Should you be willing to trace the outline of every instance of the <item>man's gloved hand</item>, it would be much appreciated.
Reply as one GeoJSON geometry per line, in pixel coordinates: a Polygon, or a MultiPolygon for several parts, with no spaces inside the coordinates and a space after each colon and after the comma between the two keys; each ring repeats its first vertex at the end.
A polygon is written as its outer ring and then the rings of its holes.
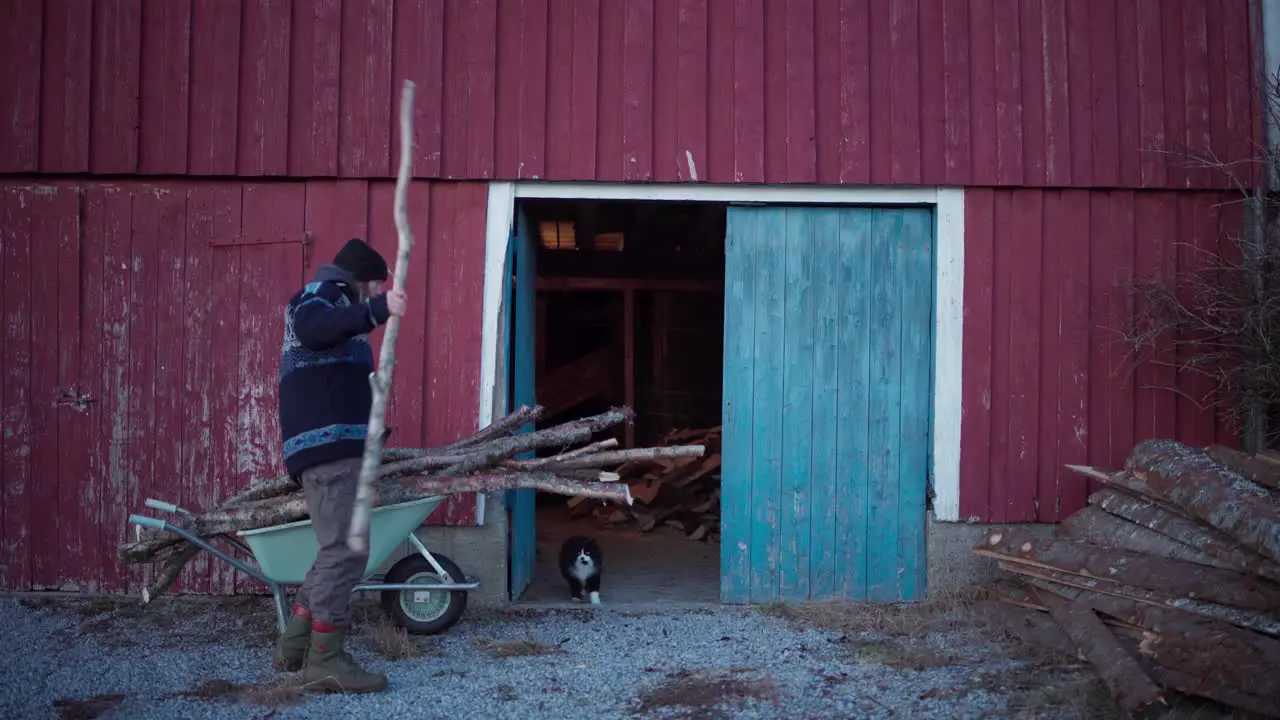
{"type": "Polygon", "coordinates": [[[384,447],[385,447],[390,437],[392,431],[392,427],[386,427],[383,432],[383,439],[382,437],[384,447]]]}

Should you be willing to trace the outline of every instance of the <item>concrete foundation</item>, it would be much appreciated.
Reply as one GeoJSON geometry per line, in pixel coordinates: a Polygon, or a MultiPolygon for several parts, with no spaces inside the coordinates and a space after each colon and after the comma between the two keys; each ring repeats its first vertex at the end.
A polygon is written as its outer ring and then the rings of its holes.
{"type": "MultiPolygon", "coordinates": [[[[988,584],[1000,576],[996,561],[973,553],[973,549],[992,528],[1004,526],[1009,524],[993,524],[937,522],[930,513],[926,528],[927,558],[927,594],[930,599],[965,593],[976,587],[988,584]]],[[[1037,523],[1033,524],[1017,524],[1022,528],[1041,535],[1049,535],[1056,526],[1052,524],[1037,523]]]]}
{"type": "MultiPolygon", "coordinates": [[[[655,603],[715,602],[718,591],[718,555],[712,552],[702,559],[706,546],[676,537],[609,535],[586,528],[587,532],[598,536],[605,547],[610,589],[605,594],[611,604],[634,602],[655,603]]],[[[431,550],[450,556],[468,575],[480,581],[482,587],[470,595],[469,603],[483,607],[510,605],[508,588],[507,517],[502,495],[488,497],[483,527],[423,527],[417,535],[431,550]]],[[[926,528],[928,573],[927,590],[930,599],[960,594],[989,583],[1000,576],[994,560],[975,555],[971,550],[989,530],[1000,525],[938,522],[930,515],[926,528]]],[[[523,604],[565,605],[563,583],[555,566],[555,553],[569,529],[543,523],[539,530],[539,559],[534,582],[519,601],[523,604]]],[[[1024,524],[1019,526],[1047,536],[1056,526],[1049,524],[1024,524]]],[[[383,571],[412,548],[408,544],[384,566],[383,571]]]]}
{"type": "MultiPolygon", "coordinates": [[[[454,527],[426,526],[418,529],[415,534],[431,552],[443,554],[454,561],[463,572],[480,583],[480,588],[469,593],[468,607],[495,607],[509,604],[508,581],[508,533],[507,514],[502,494],[488,496],[485,503],[484,524],[478,527],[454,527]]],[[[397,560],[416,550],[407,541],[377,572],[386,572],[397,560]]]]}

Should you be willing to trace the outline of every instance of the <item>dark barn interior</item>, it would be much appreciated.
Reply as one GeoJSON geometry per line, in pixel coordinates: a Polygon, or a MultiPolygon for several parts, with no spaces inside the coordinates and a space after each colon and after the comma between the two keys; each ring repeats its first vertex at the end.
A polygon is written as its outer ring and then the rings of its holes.
{"type": "Polygon", "coordinates": [[[537,261],[536,398],[547,410],[542,424],[559,423],[624,405],[636,409],[635,423],[610,430],[621,448],[678,444],[706,444],[704,457],[632,463],[619,468],[620,482],[629,483],[635,502],[631,508],[540,492],[537,498],[538,568],[521,601],[557,603],[568,600],[567,588],[555,564],[560,544],[574,533],[593,536],[602,544],[606,570],[602,592],[603,602],[715,601],[719,588],[720,452],[723,346],[725,205],[710,203],[522,200],[521,210],[539,247],[537,261]]]}

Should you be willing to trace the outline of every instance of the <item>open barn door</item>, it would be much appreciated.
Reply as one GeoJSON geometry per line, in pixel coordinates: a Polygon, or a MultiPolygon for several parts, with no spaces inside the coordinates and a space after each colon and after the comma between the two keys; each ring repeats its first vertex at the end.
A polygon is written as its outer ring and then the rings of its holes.
{"type": "Polygon", "coordinates": [[[726,258],[721,598],[727,602],[912,601],[924,598],[926,494],[931,425],[933,228],[930,208],[734,207],[728,211],[726,258]]]}
{"type": "MultiPolygon", "coordinates": [[[[537,276],[536,261],[537,247],[526,217],[517,210],[507,260],[512,279],[509,292],[514,295],[514,303],[508,301],[507,306],[512,308],[508,330],[512,390],[509,395],[508,412],[522,406],[535,405],[536,297],[537,276]]],[[[507,490],[506,501],[509,512],[510,543],[509,584],[511,600],[516,600],[532,580],[536,558],[535,489],[507,490]]],[[[520,429],[522,433],[532,431],[535,426],[531,423],[520,429]]],[[[532,457],[531,452],[522,457],[532,457]]]]}

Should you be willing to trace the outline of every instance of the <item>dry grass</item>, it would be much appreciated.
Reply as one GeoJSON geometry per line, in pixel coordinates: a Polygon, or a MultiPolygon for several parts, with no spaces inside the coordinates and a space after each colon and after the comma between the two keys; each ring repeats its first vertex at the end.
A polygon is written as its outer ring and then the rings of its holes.
{"type": "Polygon", "coordinates": [[[103,694],[85,699],[61,699],[53,702],[54,716],[60,720],[92,720],[117,708],[128,697],[123,694],[103,694]]]}
{"type": "Polygon", "coordinates": [[[637,713],[648,714],[660,710],[672,710],[679,714],[667,716],[699,720],[722,717],[720,710],[726,704],[748,700],[777,702],[777,691],[769,676],[761,676],[751,669],[715,670],[683,670],[668,674],[665,680],[642,694],[638,700],[637,713]]]}
{"type": "Polygon", "coordinates": [[[900,669],[909,669],[919,671],[959,665],[963,664],[963,660],[947,652],[907,641],[897,639],[881,640],[853,639],[847,638],[841,643],[854,661],[864,664],[873,664],[900,669]]]}
{"type": "Polygon", "coordinates": [[[391,661],[400,661],[410,659],[428,654],[424,646],[404,629],[395,625],[392,621],[384,616],[374,624],[368,634],[369,644],[372,650],[381,657],[391,661]]]}
{"type": "Polygon", "coordinates": [[[269,683],[255,684],[240,684],[221,679],[212,679],[203,681],[190,690],[173,694],[166,697],[208,701],[224,700],[245,702],[256,705],[274,707],[299,704],[303,700],[304,689],[287,679],[269,683]]]}
{"type": "Polygon", "coordinates": [[[1125,716],[1118,710],[1105,687],[1088,666],[1077,663],[1065,663],[1058,659],[1052,661],[1028,662],[1019,666],[975,672],[969,676],[966,683],[953,689],[953,696],[959,697],[978,690],[1005,697],[1008,716],[1022,720],[1052,719],[1057,720],[1122,720],[1125,716]]]}
{"type": "Polygon", "coordinates": [[[530,640],[503,641],[481,640],[476,642],[477,648],[495,658],[527,657],[551,655],[562,652],[559,647],[545,644],[530,640]]]}
{"type": "Polygon", "coordinates": [[[975,591],[936,598],[920,603],[885,604],[877,603],[829,603],[793,604],[779,603],[762,606],[761,611],[802,626],[846,634],[873,633],[889,636],[919,638],[931,633],[976,630],[986,624],[975,610],[978,602],[985,598],[985,592],[975,591]]]}
{"type": "Polygon", "coordinates": [[[975,635],[984,630],[986,623],[975,607],[986,593],[975,591],[932,598],[928,602],[895,604],[873,603],[848,603],[774,604],[761,607],[761,611],[801,627],[819,629],[838,634],[837,644],[846,649],[853,661],[902,669],[925,670],[966,664],[961,657],[924,642],[929,634],[942,633],[956,636],[975,635]]]}

